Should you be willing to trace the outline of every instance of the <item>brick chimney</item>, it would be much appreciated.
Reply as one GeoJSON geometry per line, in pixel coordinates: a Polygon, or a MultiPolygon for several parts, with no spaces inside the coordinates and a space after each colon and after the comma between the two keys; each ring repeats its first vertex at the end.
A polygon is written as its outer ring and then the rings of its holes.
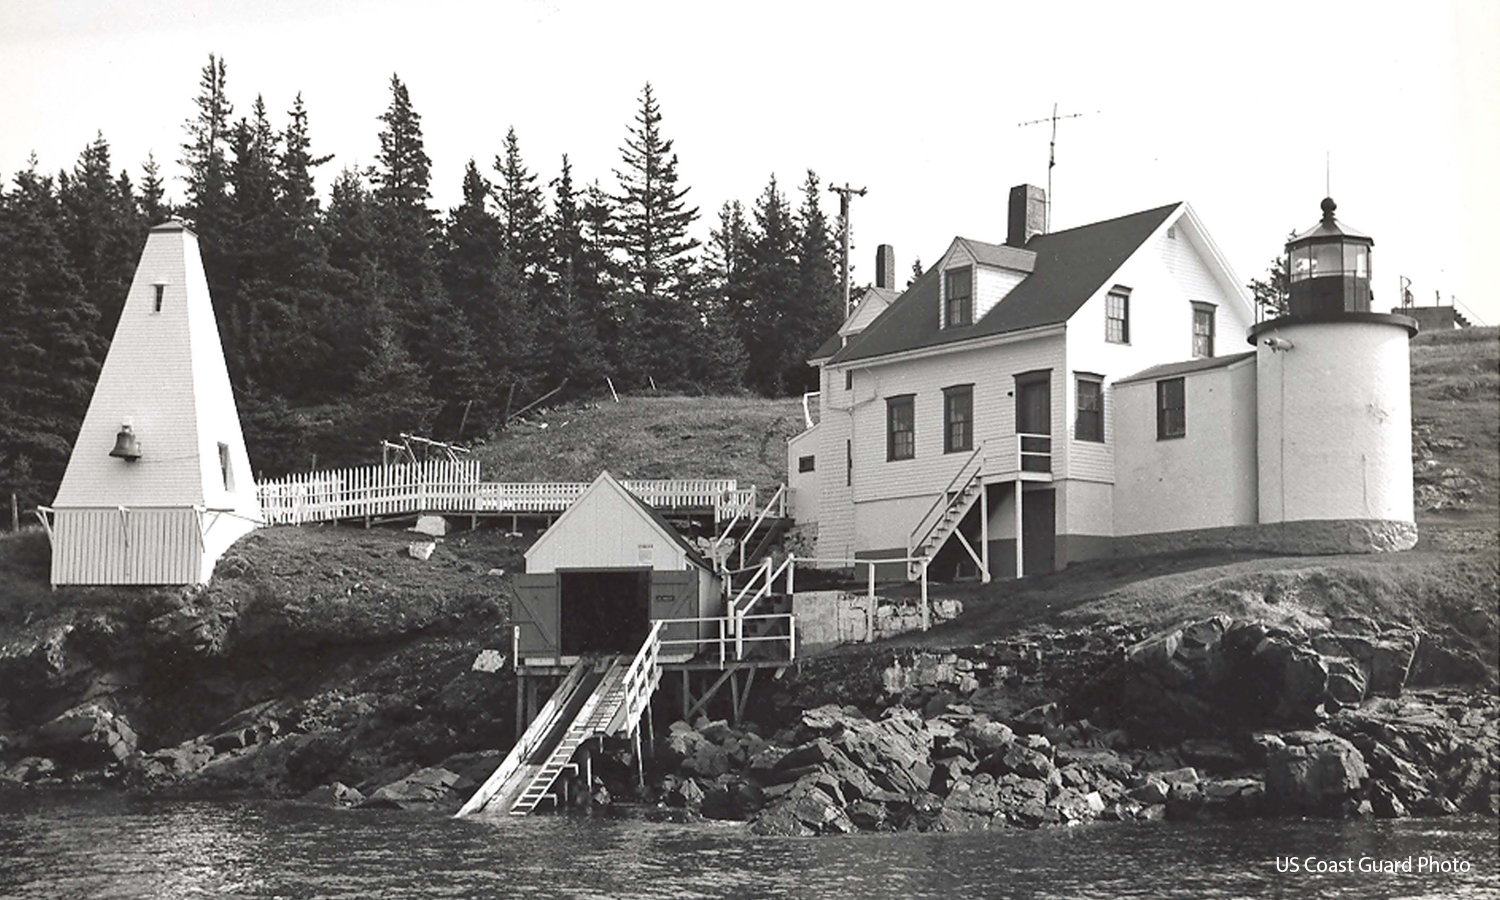
{"type": "Polygon", "coordinates": [[[1007,245],[1023,249],[1032,236],[1046,232],[1046,191],[1038,186],[1022,184],[1012,188],[1009,196],[1007,245]]]}
{"type": "Polygon", "coordinates": [[[877,247],[875,283],[877,287],[895,290],[895,263],[893,246],[888,244],[882,244],[877,247]]]}

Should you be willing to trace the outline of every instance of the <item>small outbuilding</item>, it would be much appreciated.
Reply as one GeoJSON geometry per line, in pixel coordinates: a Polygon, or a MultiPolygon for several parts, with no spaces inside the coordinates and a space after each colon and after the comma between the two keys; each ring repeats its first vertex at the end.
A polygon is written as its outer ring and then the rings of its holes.
{"type": "MultiPolygon", "coordinates": [[[[720,579],[707,559],[659,513],[604,471],[525,554],[526,572],[516,579],[511,621],[518,627],[517,662],[535,665],[566,664],[586,654],[635,653],[656,619],[710,619],[723,616],[725,607],[720,579]]],[[[669,641],[719,637],[716,623],[700,621],[666,628],[662,639],[669,641]]],[[[667,645],[662,652],[663,660],[684,660],[695,654],[692,645],[667,645]]]]}

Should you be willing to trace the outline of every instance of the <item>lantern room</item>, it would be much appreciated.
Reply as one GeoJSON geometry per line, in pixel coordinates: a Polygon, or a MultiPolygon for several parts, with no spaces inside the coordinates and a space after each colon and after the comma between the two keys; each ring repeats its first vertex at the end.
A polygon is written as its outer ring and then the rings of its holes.
{"type": "Polygon", "coordinates": [[[1312,228],[1296,236],[1287,243],[1289,286],[1289,314],[1294,317],[1322,316],[1344,312],[1368,312],[1371,308],[1371,254],[1373,239],[1342,224],[1335,217],[1336,204],[1332,198],[1325,198],[1321,205],[1323,215],[1320,222],[1312,228]]]}

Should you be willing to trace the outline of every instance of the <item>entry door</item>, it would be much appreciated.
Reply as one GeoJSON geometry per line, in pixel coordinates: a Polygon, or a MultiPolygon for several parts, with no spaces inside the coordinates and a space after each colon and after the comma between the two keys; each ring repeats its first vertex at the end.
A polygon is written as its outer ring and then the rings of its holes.
{"type": "Polygon", "coordinates": [[[1024,574],[1028,576],[1053,572],[1055,564],[1055,491],[1051,489],[1023,491],[1022,514],[1023,556],[1024,574]]]}
{"type": "MultiPolygon", "coordinates": [[[[698,573],[694,568],[687,571],[653,571],[652,578],[651,620],[691,619],[699,617],[698,590],[698,573]]],[[[662,633],[662,640],[690,640],[699,635],[699,627],[696,622],[665,626],[662,633]]],[[[666,648],[671,653],[696,653],[698,648],[687,645],[679,645],[666,648]]]]}
{"type": "MultiPolygon", "coordinates": [[[[1016,384],[1016,430],[1019,435],[1051,435],[1050,371],[1033,375],[1018,376],[1016,384]]],[[[1022,456],[1020,462],[1021,471],[1051,472],[1051,437],[1021,438],[1022,456]]]]}
{"type": "Polygon", "coordinates": [[[559,651],[560,617],[559,593],[557,577],[554,573],[518,574],[514,581],[516,593],[511,605],[512,624],[520,628],[518,650],[523,655],[557,655],[559,651]]]}

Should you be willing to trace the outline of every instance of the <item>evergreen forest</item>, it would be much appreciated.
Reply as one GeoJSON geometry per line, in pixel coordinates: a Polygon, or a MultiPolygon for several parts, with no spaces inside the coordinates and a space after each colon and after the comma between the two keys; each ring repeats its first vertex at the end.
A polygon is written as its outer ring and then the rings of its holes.
{"type": "Polygon", "coordinates": [[[57,490],[150,228],[174,215],[187,221],[198,237],[239,412],[257,476],[372,462],[380,441],[406,431],[460,443],[486,438],[529,403],[608,397],[610,392],[750,393],[780,397],[816,388],[816,373],[804,361],[843,319],[838,260],[842,224],[821,209],[826,193],[813,171],[791,189],[772,178],[748,207],[734,199],[717,208],[705,243],[691,236],[701,211],[678,173],[678,158],[658,99],[648,82],[621,130],[617,167],[604,176],[575,172],[566,154],[545,163],[527,160],[517,131],[467,161],[459,206],[436,210],[418,107],[398,75],[390,78],[388,107],[373,120],[380,146],[373,166],[339,170],[325,198],[315,188],[315,172],[336,162],[315,143],[315,116],[298,95],[279,116],[259,96],[239,114],[229,99],[226,60],[209,56],[181,137],[182,183],[168,185],[154,156],[140,163],[137,177],[115,163],[104,134],[83,148],[72,168],[49,174],[36,158],[0,184],[0,497],[16,494],[23,510],[51,502],[57,490]]]}

